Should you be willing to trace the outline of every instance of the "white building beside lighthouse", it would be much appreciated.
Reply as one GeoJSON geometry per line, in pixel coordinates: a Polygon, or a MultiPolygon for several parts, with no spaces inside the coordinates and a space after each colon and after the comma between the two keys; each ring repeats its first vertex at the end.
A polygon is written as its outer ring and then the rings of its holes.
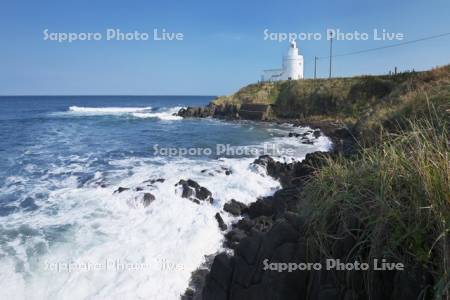
{"type": "Polygon", "coordinates": [[[290,80],[303,79],[303,67],[304,69],[303,60],[303,56],[299,54],[299,50],[297,47],[295,40],[292,40],[290,44],[287,54],[283,58],[282,65],[282,69],[278,69],[264,70],[262,77],[262,81],[269,81],[290,80]]]}

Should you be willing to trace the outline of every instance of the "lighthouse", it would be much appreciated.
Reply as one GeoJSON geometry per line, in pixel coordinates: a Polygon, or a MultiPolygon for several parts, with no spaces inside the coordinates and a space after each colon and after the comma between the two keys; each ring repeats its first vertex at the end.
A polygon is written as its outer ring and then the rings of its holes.
{"type": "Polygon", "coordinates": [[[282,69],[276,69],[264,70],[262,77],[262,81],[269,81],[292,80],[303,79],[303,56],[299,54],[299,50],[294,39],[290,43],[287,53],[283,58],[282,63],[282,69]]]}

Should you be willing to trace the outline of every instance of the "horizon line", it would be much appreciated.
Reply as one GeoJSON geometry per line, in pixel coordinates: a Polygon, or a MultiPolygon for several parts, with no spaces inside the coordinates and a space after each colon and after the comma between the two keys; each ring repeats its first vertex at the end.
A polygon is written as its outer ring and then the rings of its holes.
{"type": "Polygon", "coordinates": [[[77,97],[84,96],[82,97],[89,96],[113,96],[117,97],[122,96],[129,96],[134,97],[132,96],[141,97],[178,97],[182,96],[187,97],[217,97],[217,95],[183,94],[172,94],[168,95],[158,94],[0,94],[0,97],[27,97],[31,96],[46,97],[77,97]]]}

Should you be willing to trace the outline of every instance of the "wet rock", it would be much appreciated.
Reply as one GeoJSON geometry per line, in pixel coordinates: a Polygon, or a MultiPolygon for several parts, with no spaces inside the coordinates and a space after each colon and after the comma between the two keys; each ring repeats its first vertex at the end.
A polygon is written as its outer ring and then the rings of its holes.
{"type": "Polygon", "coordinates": [[[231,169],[224,167],[220,168],[224,171],[225,175],[227,175],[227,176],[232,174],[232,173],[231,169]]]}
{"type": "Polygon", "coordinates": [[[247,218],[243,218],[234,224],[233,223],[233,227],[234,227],[243,231],[246,232],[250,231],[254,226],[255,225],[255,221],[251,219],[247,218]]]}
{"type": "Polygon", "coordinates": [[[144,207],[147,207],[148,206],[156,199],[154,195],[150,193],[144,193],[143,199],[143,203],[144,207]]]}
{"type": "Polygon", "coordinates": [[[244,204],[240,202],[235,200],[236,199],[231,199],[230,201],[225,204],[223,208],[224,210],[225,211],[235,216],[238,216],[242,214],[247,208],[248,207],[244,204]]]}
{"type": "Polygon", "coordinates": [[[202,201],[208,200],[212,203],[213,202],[212,197],[212,195],[210,191],[204,187],[201,187],[201,186],[197,189],[196,190],[196,197],[200,200],[204,200],[202,201]]]}
{"type": "Polygon", "coordinates": [[[328,288],[323,288],[320,292],[319,290],[318,299],[323,300],[333,300],[343,298],[340,296],[340,292],[338,288],[330,287],[328,288]]]}
{"type": "Polygon", "coordinates": [[[189,179],[187,180],[181,180],[174,186],[178,186],[181,185],[182,189],[182,196],[183,198],[187,198],[194,202],[198,204],[202,201],[207,201],[213,204],[213,200],[212,195],[210,191],[204,187],[200,186],[196,181],[189,179]]]}
{"type": "Polygon", "coordinates": [[[130,188],[123,187],[119,187],[118,189],[113,192],[116,193],[121,193],[130,189],[130,188]]]}
{"type": "Polygon", "coordinates": [[[210,273],[206,277],[205,286],[202,292],[202,299],[209,300],[209,299],[220,300],[224,300],[229,299],[228,295],[231,282],[233,274],[233,260],[225,253],[221,253],[215,257],[211,269],[210,273]]]}
{"type": "Polygon", "coordinates": [[[166,180],[163,178],[159,178],[155,179],[150,179],[142,182],[142,183],[146,183],[152,185],[156,183],[162,183],[166,180]]]}
{"type": "Polygon", "coordinates": [[[189,288],[187,288],[184,293],[185,294],[181,295],[181,300],[194,300],[195,292],[193,289],[189,288]]]}
{"type": "Polygon", "coordinates": [[[212,170],[204,169],[199,172],[204,173],[206,173],[211,176],[214,176],[216,174],[223,173],[228,176],[232,174],[232,170],[226,167],[221,167],[220,169],[212,170]]]}
{"type": "Polygon", "coordinates": [[[274,162],[273,158],[268,155],[263,155],[259,157],[252,163],[262,166],[263,166],[267,168],[269,165],[274,163],[274,162]]]}
{"type": "Polygon", "coordinates": [[[220,229],[223,231],[227,230],[227,226],[221,216],[220,213],[216,213],[215,216],[216,219],[218,223],[220,229]]]}
{"type": "Polygon", "coordinates": [[[206,277],[209,273],[209,269],[210,269],[214,259],[216,255],[206,255],[205,260],[196,270],[191,273],[191,278],[188,287],[183,295],[181,295],[181,299],[188,300],[202,300],[202,291],[205,283],[206,277]]]}
{"type": "Polygon", "coordinates": [[[238,246],[240,241],[247,237],[247,235],[243,230],[236,228],[226,233],[225,236],[226,239],[225,244],[226,246],[232,249],[234,249],[238,246]]]}
{"type": "Polygon", "coordinates": [[[314,130],[313,135],[315,138],[319,138],[321,135],[321,134],[320,130],[314,130]]]}
{"type": "Polygon", "coordinates": [[[297,137],[301,136],[301,134],[293,132],[290,132],[288,135],[288,137],[297,137]]]}
{"type": "Polygon", "coordinates": [[[208,106],[204,107],[189,107],[180,109],[176,115],[180,116],[184,118],[191,118],[195,117],[196,118],[204,118],[213,116],[215,112],[215,108],[212,104],[208,106]]]}
{"type": "Polygon", "coordinates": [[[252,231],[263,232],[268,232],[272,227],[274,222],[272,218],[270,217],[264,216],[260,216],[254,219],[253,220],[253,225],[251,228],[252,231]]]}
{"type": "Polygon", "coordinates": [[[250,205],[246,211],[250,218],[253,219],[260,216],[271,216],[273,213],[273,202],[269,201],[265,198],[261,198],[254,202],[250,204],[250,205]]]}
{"type": "Polygon", "coordinates": [[[292,226],[285,222],[281,222],[275,225],[267,234],[257,234],[243,238],[235,249],[234,256],[230,257],[224,254],[217,256],[206,279],[203,291],[203,299],[207,300],[226,295],[225,299],[288,299],[307,299],[301,297],[301,292],[305,293],[308,278],[305,273],[299,272],[274,272],[264,269],[263,261],[267,258],[278,262],[305,261],[306,257],[306,248],[303,243],[298,243],[299,236],[292,226]]]}
{"type": "Polygon", "coordinates": [[[102,188],[106,188],[107,186],[107,184],[106,183],[102,181],[97,181],[99,182],[95,182],[96,185],[101,187],[102,188]]]}

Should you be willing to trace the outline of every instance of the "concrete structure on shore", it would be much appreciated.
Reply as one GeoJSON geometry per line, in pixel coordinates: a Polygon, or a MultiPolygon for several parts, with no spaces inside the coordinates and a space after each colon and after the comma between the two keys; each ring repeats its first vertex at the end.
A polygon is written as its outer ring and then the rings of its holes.
{"type": "Polygon", "coordinates": [[[292,80],[303,79],[303,71],[304,67],[303,62],[303,56],[299,54],[299,50],[297,47],[295,40],[292,40],[290,44],[287,54],[283,58],[282,65],[282,69],[278,69],[264,70],[262,77],[262,81],[269,81],[292,80]]]}
{"type": "Polygon", "coordinates": [[[259,104],[255,103],[256,104],[243,104],[241,105],[238,113],[239,117],[240,118],[250,120],[269,120],[273,118],[273,114],[272,105],[263,104],[259,104]]]}

